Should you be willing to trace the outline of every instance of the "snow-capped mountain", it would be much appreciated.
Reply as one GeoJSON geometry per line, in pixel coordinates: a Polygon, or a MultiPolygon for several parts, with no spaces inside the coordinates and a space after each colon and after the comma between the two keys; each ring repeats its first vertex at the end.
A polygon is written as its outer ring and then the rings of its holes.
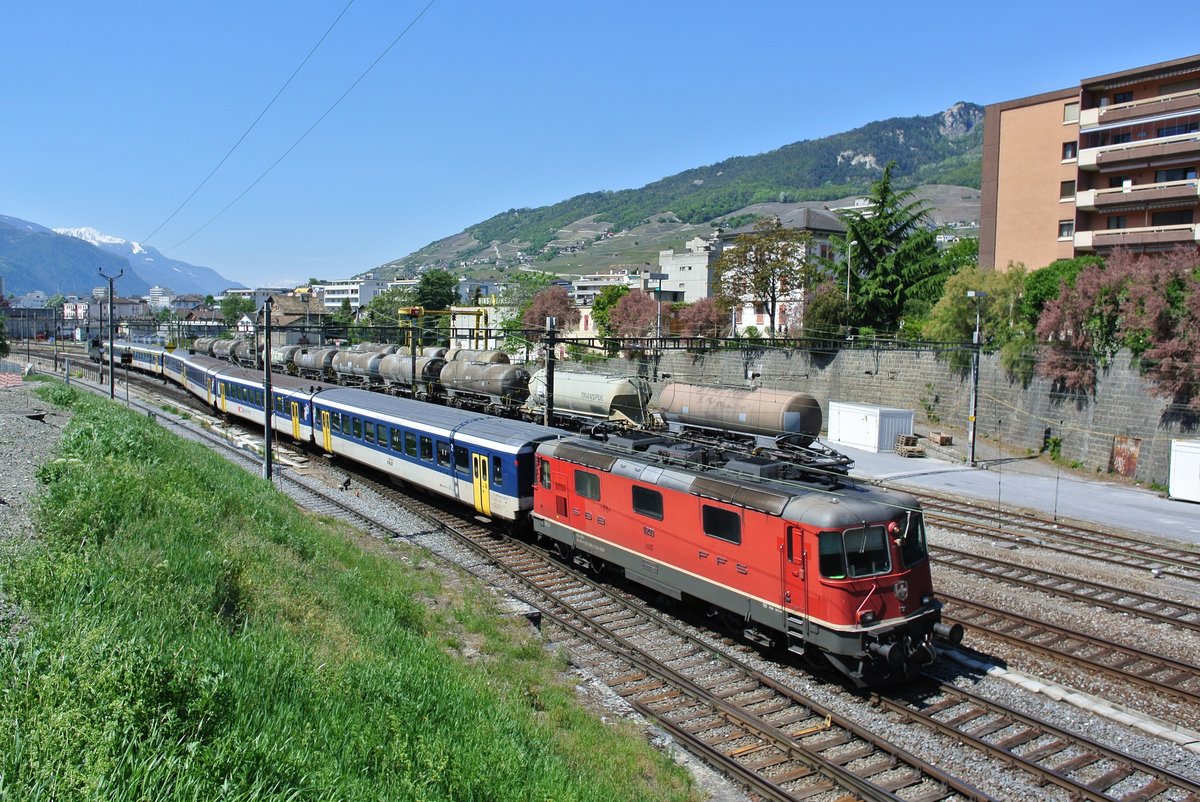
{"type": "Polygon", "coordinates": [[[103,250],[126,258],[134,271],[149,284],[168,287],[176,294],[196,293],[200,295],[217,294],[230,287],[243,287],[240,283],[226,279],[210,268],[198,266],[167,257],[152,247],[107,234],[91,227],[53,229],[59,234],[83,240],[103,250]]]}

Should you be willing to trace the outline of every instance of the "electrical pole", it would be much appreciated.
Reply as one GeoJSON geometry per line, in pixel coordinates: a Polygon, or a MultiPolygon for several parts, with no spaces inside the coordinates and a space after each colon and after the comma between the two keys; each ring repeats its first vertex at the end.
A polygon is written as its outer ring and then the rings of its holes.
{"type": "Polygon", "coordinates": [[[110,400],[115,400],[115,342],[113,318],[114,312],[114,281],[123,276],[123,269],[115,276],[109,276],[103,273],[102,269],[98,269],[101,276],[108,281],[108,310],[109,316],[108,349],[107,353],[109,361],[109,378],[110,400]]]}
{"type": "Polygon", "coordinates": [[[554,317],[546,317],[546,360],[544,426],[553,426],[554,391],[555,333],[556,321],[554,317]]]}
{"type": "Polygon", "coordinates": [[[270,327],[272,304],[272,297],[267,297],[262,308],[264,341],[262,354],[264,375],[264,449],[263,478],[270,482],[272,478],[273,413],[271,362],[271,332],[270,327]]]}
{"type": "Polygon", "coordinates": [[[987,292],[970,290],[966,292],[966,296],[975,300],[976,315],[975,328],[973,336],[972,365],[972,382],[970,396],[970,406],[968,422],[968,451],[967,460],[969,465],[976,466],[975,456],[976,427],[979,373],[979,363],[981,344],[981,327],[980,304],[983,298],[987,297],[987,292]]]}

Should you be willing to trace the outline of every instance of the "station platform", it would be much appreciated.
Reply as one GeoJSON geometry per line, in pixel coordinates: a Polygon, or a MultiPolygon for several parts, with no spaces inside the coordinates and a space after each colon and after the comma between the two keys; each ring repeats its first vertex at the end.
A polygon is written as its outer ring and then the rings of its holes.
{"type": "Polygon", "coordinates": [[[834,443],[828,444],[856,460],[850,477],[884,483],[890,486],[965,496],[1001,506],[1037,511],[1049,517],[1200,544],[1200,504],[1168,498],[1163,494],[1124,483],[1084,477],[1055,465],[1046,457],[1010,457],[977,442],[975,467],[968,466],[959,450],[926,448],[926,457],[905,457],[892,452],[874,453],[834,443]]]}

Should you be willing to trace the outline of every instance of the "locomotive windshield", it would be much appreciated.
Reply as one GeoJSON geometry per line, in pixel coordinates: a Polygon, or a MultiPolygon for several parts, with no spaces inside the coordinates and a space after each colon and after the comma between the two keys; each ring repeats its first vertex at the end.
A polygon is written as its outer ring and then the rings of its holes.
{"type": "Polygon", "coordinates": [[[891,563],[885,526],[868,526],[839,532],[821,532],[818,537],[820,569],[822,576],[831,579],[859,578],[889,572],[891,563]]]}

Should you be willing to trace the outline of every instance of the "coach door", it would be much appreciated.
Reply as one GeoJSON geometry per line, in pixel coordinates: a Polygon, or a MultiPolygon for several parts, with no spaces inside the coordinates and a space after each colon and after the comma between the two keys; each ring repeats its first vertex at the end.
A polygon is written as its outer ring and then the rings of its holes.
{"type": "Polygon", "coordinates": [[[299,441],[301,437],[301,429],[300,406],[299,402],[291,401],[290,407],[292,426],[292,435],[295,440],[299,441]]]}
{"type": "Polygon", "coordinates": [[[471,457],[474,503],[475,509],[483,515],[491,516],[490,499],[490,480],[488,455],[479,453],[472,453],[471,457]]]}
{"type": "Polygon", "coordinates": [[[220,408],[222,412],[228,412],[227,403],[227,392],[228,384],[223,381],[219,381],[220,389],[220,408]]]}
{"type": "Polygon", "coordinates": [[[331,415],[329,410],[320,410],[320,419],[322,431],[322,444],[324,449],[328,454],[333,452],[331,425],[331,415]]]}

